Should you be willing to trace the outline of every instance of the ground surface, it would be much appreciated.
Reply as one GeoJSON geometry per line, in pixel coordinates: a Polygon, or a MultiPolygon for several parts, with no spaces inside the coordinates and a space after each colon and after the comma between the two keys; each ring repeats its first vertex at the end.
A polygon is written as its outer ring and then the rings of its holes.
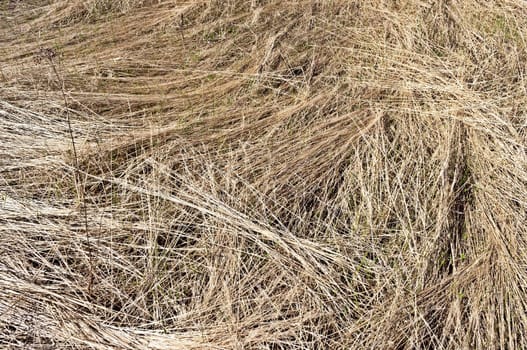
{"type": "Polygon", "coordinates": [[[274,1],[56,0],[0,2],[0,345],[10,348],[113,349],[518,349],[527,348],[527,186],[527,94],[527,3],[523,1],[274,1]]]}

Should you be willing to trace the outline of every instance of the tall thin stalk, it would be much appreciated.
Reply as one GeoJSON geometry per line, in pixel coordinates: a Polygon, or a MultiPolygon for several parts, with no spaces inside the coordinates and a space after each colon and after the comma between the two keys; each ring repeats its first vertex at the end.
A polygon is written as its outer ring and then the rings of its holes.
{"type": "Polygon", "coordinates": [[[90,295],[91,293],[94,278],[93,269],[93,254],[90,239],[88,225],[88,218],[85,188],[81,180],[81,172],[79,160],[76,143],[71,121],[71,115],[65,88],[65,83],[57,68],[56,60],[57,54],[53,49],[45,48],[41,48],[37,56],[37,60],[45,59],[49,64],[60,85],[66,116],[69,137],[71,142],[74,159],[75,173],[74,178],[75,186],[81,207],[81,211],[84,222],[85,239],[86,239],[89,267],[88,292],[90,295]]]}

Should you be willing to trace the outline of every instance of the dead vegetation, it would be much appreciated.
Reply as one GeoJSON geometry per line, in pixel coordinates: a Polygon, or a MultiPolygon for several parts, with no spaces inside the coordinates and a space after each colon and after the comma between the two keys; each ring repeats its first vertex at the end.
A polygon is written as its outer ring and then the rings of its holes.
{"type": "Polygon", "coordinates": [[[273,0],[185,1],[94,0],[12,1],[0,2],[0,345],[10,348],[123,349],[521,349],[526,347],[527,182],[526,129],[527,5],[521,1],[277,1],[273,0]]]}

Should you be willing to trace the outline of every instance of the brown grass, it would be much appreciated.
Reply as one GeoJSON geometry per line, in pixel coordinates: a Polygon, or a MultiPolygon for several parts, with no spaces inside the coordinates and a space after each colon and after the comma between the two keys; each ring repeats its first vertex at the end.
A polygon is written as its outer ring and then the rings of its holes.
{"type": "Polygon", "coordinates": [[[0,2],[0,344],[6,348],[67,349],[527,349],[527,108],[527,3],[520,1],[386,1],[171,0],[9,1],[0,2]]]}

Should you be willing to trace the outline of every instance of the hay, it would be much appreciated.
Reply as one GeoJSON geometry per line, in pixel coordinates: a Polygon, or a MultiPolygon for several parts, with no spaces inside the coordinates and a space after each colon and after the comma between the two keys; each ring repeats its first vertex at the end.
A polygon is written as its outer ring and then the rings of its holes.
{"type": "Polygon", "coordinates": [[[521,1],[257,1],[53,1],[7,1],[0,5],[0,327],[0,343],[8,348],[117,349],[518,349],[526,348],[527,180],[525,87],[527,8],[521,1]]]}

